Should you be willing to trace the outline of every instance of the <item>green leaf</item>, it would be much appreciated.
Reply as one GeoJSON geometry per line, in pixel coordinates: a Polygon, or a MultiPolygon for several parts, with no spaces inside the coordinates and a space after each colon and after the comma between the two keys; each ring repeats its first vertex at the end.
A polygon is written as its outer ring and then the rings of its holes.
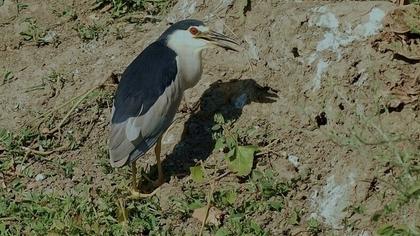
{"type": "Polygon", "coordinates": [[[227,136],[226,139],[226,143],[227,147],[231,149],[235,147],[236,145],[237,147],[237,138],[238,140],[237,134],[235,135],[234,133],[233,135],[227,136]]]}
{"type": "Polygon", "coordinates": [[[263,172],[257,169],[255,169],[252,174],[252,179],[255,183],[256,182],[264,177],[264,176],[263,172]]]}
{"type": "Polygon", "coordinates": [[[195,182],[199,183],[203,182],[205,178],[205,174],[204,169],[201,165],[198,166],[190,167],[191,177],[195,182]]]}
{"type": "Polygon", "coordinates": [[[250,174],[252,170],[253,162],[254,158],[254,154],[257,150],[257,148],[253,146],[237,146],[236,148],[231,150],[227,155],[225,159],[228,163],[228,167],[239,176],[246,176],[250,174]]]}
{"type": "Polygon", "coordinates": [[[1,235],[5,235],[6,233],[6,228],[5,224],[0,222],[0,231],[1,235]]]}
{"type": "Polygon", "coordinates": [[[194,201],[189,204],[188,203],[188,207],[187,205],[188,209],[192,210],[203,207],[206,204],[203,204],[200,200],[196,199],[194,199],[194,201]]]}
{"type": "Polygon", "coordinates": [[[214,116],[214,122],[217,124],[224,124],[225,122],[223,115],[219,113],[216,113],[214,116]]]}
{"type": "Polygon", "coordinates": [[[281,211],[283,209],[284,205],[283,201],[279,200],[272,200],[274,201],[269,201],[269,204],[270,208],[271,208],[277,211],[281,211]]]}
{"type": "Polygon", "coordinates": [[[211,130],[212,128],[212,131],[217,131],[221,129],[223,127],[219,124],[214,124],[216,125],[212,126],[211,130]]]}
{"type": "Polygon", "coordinates": [[[379,220],[383,213],[383,211],[379,211],[375,212],[371,218],[372,221],[377,222],[379,220]]]}
{"type": "Polygon", "coordinates": [[[7,71],[4,76],[4,81],[7,81],[13,78],[13,72],[11,71],[7,71]]]}
{"type": "Polygon", "coordinates": [[[228,191],[223,197],[223,201],[229,204],[231,204],[235,203],[237,196],[236,192],[234,191],[228,191]]]}
{"type": "Polygon", "coordinates": [[[229,231],[227,229],[223,228],[220,228],[216,231],[215,236],[227,236],[229,235],[229,231]]]}
{"type": "Polygon", "coordinates": [[[413,185],[409,187],[407,192],[408,196],[410,196],[411,198],[411,196],[415,197],[420,195],[420,181],[418,181],[413,184],[413,185]]]}
{"type": "Polygon", "coordinates": [[[289,219],[288,220],[289,224],[295,225],[299,225],[300,219],[301,221],[300,212],[295,209],[292,213],[289,219]]]}
{"type": "Polygon", "coordinates": [[[406,230],[402,228],[397,228],[391,225],[386,225],[382,227],[376,232],[380,235],[386,236],[403,235],[410,235],[410,233],[406,230]]]}
{"type": "Polygon", "coordinates": [[[216,150],[220,150],[224,149],[226,145],[225,142],[225,138],[223,137],[221,137],[217,139],[215,145],[214,149],[216,150]]]}
{"type": "Polygon", "coordinates": [[[235,158],[236,148],[232,149],[231,148],[227,154],[226,153],[225,159],[229,162],[234,160],[235,158]]]}

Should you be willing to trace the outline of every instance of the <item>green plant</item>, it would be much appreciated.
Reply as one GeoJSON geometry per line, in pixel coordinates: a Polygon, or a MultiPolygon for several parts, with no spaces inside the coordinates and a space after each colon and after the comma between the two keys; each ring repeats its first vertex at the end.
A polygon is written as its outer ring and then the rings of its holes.
{"type": "Polygon", "coordinates": [[[216,205],[221,207],[232,206],[236,201],[238,197],[238,193],[234,190],[236,189],[224,189],[226,190],[221,190],[215,191],[213,195],[214,201],[216,205]]]}
{"type": "Polygon", "coordinates": [[[66,81],[65,79],[65,75],[62,73],[54,70],[50,72],[45,76],[41,78],[41,83],[37,85],[32,86],[28,88],[27,88],[25,92],[30,92],[38,90],[46,89],[46,85],[48,85],[49,89],[51,89],[52,96],[56,94],[57,92],[63,88],[66,81]]]}
{"type": "Polygon", "coordinates": [[[15,77],[12,71],[7,70],[4,72],[3,79],[3,83],[1,84],[5,84],[12,81],[14,78],[15,80],[15,77]]]}
{"type": "Polygon", "coordinates": [[[29,41],[33,42],[38,46],[46,45],[50,43],[50,40],[46,38],[47,34],[47,31],[38,25],[36,20],[31,18],[26,18],[24,22],[25,26],[26,24],[25,30],[21,31],[20,34],[23,38],[25,41],[29,41]]]}
{"type": "Polygon", "coordinates": [[[248,145],[241,145],[238,141],[238,134],[230,128],[232,123],[233,122],[226,122],[221,114],[217,113],[214,117],[215,124],[212,128],[213,132],[213,138],[217,141],[214,148],[217,150],[224,150],[226,153],[224,158],[230,170],[239,176],[246,176],[250,174],[252,170],[254,159],[254,155],[258,150],[257,146],[248,145]]]}
{"type": "Polygon", "coordinates": [[[45,234],[83,235],[138,234],[142,232],[151,232],[158,229],[157,224],[157,218],[162,217],[159,212],[159,206],[156,199],[148,199],[143,201],[139,204],[132,202],[126,204],[125,206],[130,213],[130,227],[126,227],[122,224],[118,224],[117,213],[118,209],[114,195],[101,192],[94,202],[88,192],[89,187],[76,195],[65,194],[61,196],[53,194],[35,193],[22,192],[18,193],[22,200],[18,201],[14,200],[16,196],[9,193],[0,195],[0,217],[2,220],[0,226],[0,235],[45,234]]]}
{"type": "MultiPolygon", "coordinates": [[[[224,159],[219,161],[226,163],[229,171],[224,174],[232,173],[241,178],[248,177],[244,187],[240,194],[236,186],[225,186],[220,189],[213,190],[209,193],[208,202],[208,206],[213,206],[228,212],[223,226],[219,227],[214,226],[210,227],[212,232],[216,235],[267,235],[268,233],[259,224],[252,220],[255,215],[270,211],[275,212],[280,212],[284,207],[284,199],[290,190],[291,183],[283,183],[272,170],[263,170],[253,169],[254,157],[258,149],[257,147],[243,144],[244,138],[239,137],[239,132],[233,128],[233,121],[225,121],[224,117],[220,114],[215,114],[214,119],[214,124],[212,128],[215,145],[215,150],[224,152],[224,159]]],[[[195,182],[203,184],[207,181],[208,184],[215,185],[215,181],[221,176],[213,176],[220,171],[219,165],[215,165],[213,171],[204,167],[204,163],[198,165],[190,168],[191,177],[195,182]]]]}
{"type": "Polygon", "coordinates": [[[103,29],[100,25],[96,24],[92,25],[78,25],[76,29],[78,33],[80,38],[85,41],[95,40],[98,39],[99,36],[103,29]]]}
{"type": "Polygon", "coordinates": [[[314,218],[310,218],[307,224],[308,224],[308,231],[313,235],[317,235],[322,232],[321,228],[320,227],[320,223],[314,218]]]}
{"type": "Polygon", "coordinates": [[[263,172],[258,170],[254,170],[252,173],[252,182],[264,198],[268,199],[272,197],[281,196],[285,196],[289,192],[291,188],[291,184],[282,182],[283,181],[278,180],[273,171],[271,170],[267,170],[263,172]]]}
{"type": "Polygon", "coordinates": [[[242,235],[246,235],[265,236],[270,234],[264,230],[260,225],[253,220],[245,217],[243,215],[237,214],[239,215],[234,215],[230,217],[226,220],[225,226],[217,229],[216,231],[215,229],[215,235],[218,236],[227,236],[242,235]]]}
{"type": "Polygon", "coordinates": [[[22,10],[26,9],[30,6],[27,4],[17,2],[16,5],[17,10],[18,14],[20,14],[22,10]]]}
{"type": "Polygon", "coordinates": [[[77,15],[76,11],[72,8],[71,7],[67,7],[63,10],[59,11],[54,11],[55,14],[60,17],[64,17],[68,19],[69,21],[73,21],[77,19],[77,15]]]}
{"type": "Polygon", "coordinates": [[[406,227],[397,227],[390,225],[386,225],[377,230],[377,234],[379,235],[386,236],[412,236],[419,235],[420,231],[419,232],[420,229],[419,228],[415,229],[410,229],[406,227]]]}
{"type": "Polygon", "coordinates": [[[130,12],[137,11],[143,11],[150,15],[155,15],[163,13],[176,2],[173,0],[161,0],[157,1],[151,0],[96,0],[94,9],[98,9],[102,8],[107,5],[111,5],[111,12],[113,17],[120,17],[130,12]]]}

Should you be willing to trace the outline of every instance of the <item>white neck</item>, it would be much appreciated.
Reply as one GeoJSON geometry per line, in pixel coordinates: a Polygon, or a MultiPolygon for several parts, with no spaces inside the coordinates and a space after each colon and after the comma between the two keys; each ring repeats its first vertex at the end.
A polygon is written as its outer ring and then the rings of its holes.
{"type": "Polygon", "coordinates": [[[185,89],[191,88],[197,84],[201,77],[202,71],[202,60],[201,53],[203,49],[207,46],[205,42],[201,40],[192,38],[187,31],[177,31],[171,35],[167,41],[167,46],[173,50],[174,50],[177,55],[178,75],[180,80],[181,86],[185,89]]]}
{"type": "Polygon", "coordinates": [[[202,64],[201,51],[190,52],[188,51],[183,51],[185,52],[178,53],[177,61],[179,70],[178,73],[181,79],[182,87],[185,89],[191,88],[197,84],[201,77],[202,71],[202,64]]]}

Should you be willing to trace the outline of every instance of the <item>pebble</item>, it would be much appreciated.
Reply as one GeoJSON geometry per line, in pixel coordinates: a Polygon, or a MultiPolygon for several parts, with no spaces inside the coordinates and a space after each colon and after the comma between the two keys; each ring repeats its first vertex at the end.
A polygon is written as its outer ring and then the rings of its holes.
{"type": "Polygon", "coordinates": [[[36,181],[41,181],[45,179],[46,177],[46,176],[42,174],[38,174],[35,178],[36,181]]]}

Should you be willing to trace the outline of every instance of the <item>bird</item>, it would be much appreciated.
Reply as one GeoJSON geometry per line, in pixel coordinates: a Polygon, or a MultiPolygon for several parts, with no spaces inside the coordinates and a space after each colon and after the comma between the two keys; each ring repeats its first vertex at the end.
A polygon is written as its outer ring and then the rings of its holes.
{"type": "Polygon", "coordinates": [[[116,168],[131,165],[132,178],[131,191],[133,197],[149,197],[149,194],[141,193],[138,187],[136,161],[145,154],[154,146],[158,173],[158,179],[153,182],[157,187],[163,184],[164,178],[160,157],[162,136],[172,123],[183,97],[184,91],[195,86],[200,80],[202,73],[202,53],[203,49],[220,47],[227,50],[238,51],[239,44],[233,39],[223,34],[212,30],[201,21],[196,19],[186,19],[174,23],[163,32],[158,39],[146,47],[128,66],[122,74],[120,81],[114,94],[108,145],[110,162],[111,166],[116,168]]]}

